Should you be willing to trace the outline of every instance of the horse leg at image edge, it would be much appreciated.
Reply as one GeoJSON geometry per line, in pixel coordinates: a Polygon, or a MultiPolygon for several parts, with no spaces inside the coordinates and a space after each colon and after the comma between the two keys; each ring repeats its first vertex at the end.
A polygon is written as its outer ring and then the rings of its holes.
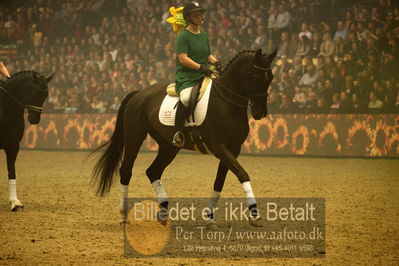
{"type": "Polygon", "coordinates": [[[9,148],[4,151],[6,151],[7,165],[9,182],[8,186],[9,196],[10,211],[17,211],[23,209],[23,205],[22,204],[19,200],[17,196],[16,187],[15,163],[18,154],[19,148],[19,146],[18,146],[14,148],[9,148]]]}
{"type": "Polygon", "coordinates": [[[250,182],[250,179],[248,174],[240,164],[236,158],[239,153],[236,156],[231,152],[224,146],[222,146],[215,155],[220,159],[221,163],[225,164],[228,168],[230,170],[237,176],[241,184],[246,195],[248,208],[250,213],[250,217],[249,221],[252,225],[257,226],[262,226],[259,222],[260,218],[258,208],[257,210],[257,205],[252,189],[250,182]]]}
{"type": "Polygon", "coordinates": [[[146,171],[146,174],[154,189],[157,196],[157,201],[161,210],[157,214],[157,219],[161,224],[166,225],[167,221],[168,211],[168,198],[160,179],[165,169],[173,160],[176,156],[180,149],[173,146],[167,143],[159,143],[159,150],[157,156],[153,162],[150,166],[146,171]]]}

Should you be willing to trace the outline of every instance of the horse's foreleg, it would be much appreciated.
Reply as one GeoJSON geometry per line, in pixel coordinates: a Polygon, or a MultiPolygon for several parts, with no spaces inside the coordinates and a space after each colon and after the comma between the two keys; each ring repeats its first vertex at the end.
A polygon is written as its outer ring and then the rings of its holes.
{"type": "Polygon", "coordinates": [[[23,208],[22,204],[17,197],[16,184],[15,164],[19,149],[19,146],[17,146],[13,148],[9,148],[4,151],[6,151],[7,165],[9,182],[8,185],[9,198],[10,208],[11,211],[17,211],[23,208]]]}
{"type": "MultiPolygon", "coordinates": [[[[254,221],[259,218],[259,214],[255,197],[250,183],[250,179],[248,174],[236,159],[237,155],[234,154],[223,145],[215,155],[219,158],[222,163],[237,176],[242,186],[246,196],[248,208],[250,212],[251,220],[254,221]]],[[[259,225],[254,223],[253,223],[255,225],[259,225]]]]}

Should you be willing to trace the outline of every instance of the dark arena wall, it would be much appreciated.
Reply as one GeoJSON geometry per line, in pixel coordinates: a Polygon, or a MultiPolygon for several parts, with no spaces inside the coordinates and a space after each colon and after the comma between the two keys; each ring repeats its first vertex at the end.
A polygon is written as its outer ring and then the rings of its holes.
{"type": "MultiPolygon", "coordinates": [[[[293,114],[291,115],[269,115],[264,119],[256,121],[251,118],[249,122],[250,132],[242,148],[242,153],[247,154],[278,155],[332,156],[381,157],[399,157],[399,114],[366,114],[362,115],[326,114],[293,114]]],[[[27,125],[24,138],[21,143],[22,149],[69,150],[87,150],[94,149],[109,138],[113,131],[116,118],[116,114],[42,114],[42,122],[38,125],[27,125]]],[[[156,143],[148,136],[142,147],[141,151],[156,151],[158,147],[156,143]]]]}

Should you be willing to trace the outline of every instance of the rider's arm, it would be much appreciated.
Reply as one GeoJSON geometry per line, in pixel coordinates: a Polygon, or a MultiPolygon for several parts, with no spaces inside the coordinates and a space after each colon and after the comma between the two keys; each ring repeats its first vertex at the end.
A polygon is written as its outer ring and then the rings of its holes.
{"type": "Polygon", "coordinates": [[[197,63],[190,58],[189,59],[188,54],[184,54],[178,54],[178,58],[180,63],[186,67],[195,70],[199,70],[200,68],[200,64],[197,63]]]}

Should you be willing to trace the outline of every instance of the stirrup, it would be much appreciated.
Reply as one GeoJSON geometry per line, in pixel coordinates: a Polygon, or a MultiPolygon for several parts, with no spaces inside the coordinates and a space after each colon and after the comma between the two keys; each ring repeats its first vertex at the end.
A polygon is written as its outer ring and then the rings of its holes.
{"type": "Polygon", "coordinates": [[[185,141],[185,137],[182,131],[177,131],[179,132],[176,132],[173,138],[172,143],[174,145],[178,147],[180,147],[184,146],[185,141]]]}

